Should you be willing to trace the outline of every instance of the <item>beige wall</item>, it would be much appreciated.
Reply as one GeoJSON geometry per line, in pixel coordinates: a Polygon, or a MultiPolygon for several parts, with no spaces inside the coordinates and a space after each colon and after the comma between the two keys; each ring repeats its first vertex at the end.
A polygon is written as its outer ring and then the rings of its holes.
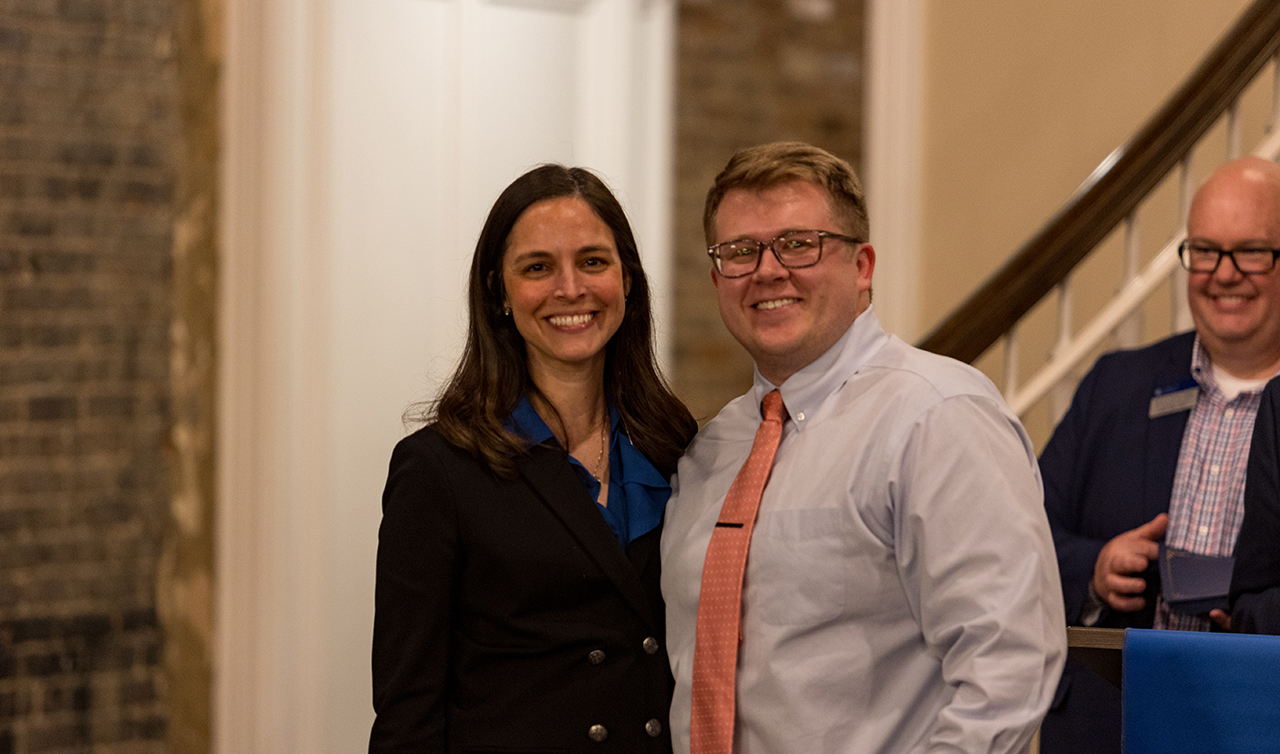
{"type": "MultiPolygon", "coordinates": [[[[927,3],[924,81],[923,191],[918,318],[927,332],[1027,239],[1113,149],[1122,144],[1182,81],[1247,4],[1246,0],[1073,0],[1055,3],[1018,0],[933,0],[927,3]]],[[[1143,258],[1153,256],[1177,226],[1176,191],[1169,190],[1171,206],[1143,223],[1143,258]]],[[[1045,408],[1025,419],[1039,445],[1050,430],[1045,408]]],[[[1055,324],[1049,324],[1038,336],[1043,342],[1022,347],[1031,361],[1042,359],[1055,324]]],[[[1167,294],[1145,336],[1152,341],[1168,323],[1167,294]]],[[[1083,308],[1089,308],[1091,297],[1109,295],[1115,281],[1085,286],[1083,308]]],[[[978,363],[999,382],[999,356],[990,354],[978,363]]],[[[1244,142],[1247,150],[1256,141],[1261,125],[1248,120],[1244,142]]],[[[1025,361],[1019,369],[1024,378],[1035,365],[1025,361]]],[[[1222,157],[1208,154],[1202,166],[1222,157]]]]}

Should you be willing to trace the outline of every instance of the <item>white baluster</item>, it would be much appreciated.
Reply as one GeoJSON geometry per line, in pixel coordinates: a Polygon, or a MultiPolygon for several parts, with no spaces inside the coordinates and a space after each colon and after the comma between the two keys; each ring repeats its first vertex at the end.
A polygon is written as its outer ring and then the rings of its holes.
{"type": "MultiPolygon", "coordinates": [[[[1065,352],[1069,347],[1072,334],[1072,315],[1073,307],[1071,287],[1071,274],[1067,274],[1058,285],[1058,340],[1053,350],[1056,355],[1065,352]]],[[[1063,379],[1054,385],[1050,398],[1051,421],[1055,427],[1069,408],[1074,388],[1071,380],[1063,379]]]]}
{"type": "MultiPolygon", "coordinates": [[[[1188,280],[1186,271],[1180,265],[1174,269],[1170,279],[1171,323],[1173,333],[1191,329],[1193,325],[1186,294],[1188,280]]],[[[1181,218],[1181,225],[1185,229],[1193,192],[1190,183],[1190,177],[1192,166],[1192,158],[1190,153],[1181,161],[1179,179],[1181,218]]]]}
{"type": "Polygon", "coordinates": [[[1269,119],[1266,126],[1266,133],[1271,134],[1280,120],[1280,52],[1273,59],[1272,108],[1269,119]]]}
{"type": "Polygon", "coordinates": [[[1228,159],[1237,159],[1241,153],[1242,131],[1239,110],[1240,98],[1237,97],[1228,108],[1227,133],[1227,147],[1228,159]]]}
{"type": "Polygon", "coordinates": [[[1011,399],[1018,387],[1018,359],[1017,326],[1016,322],[1006,333],[1004,337],[1004,388],[1003,392],[1006,399],[1011,399]]]}
{"type": "MultiPolygon", "coordinates": [[[[1139,228],[1136,208],[1126,219],[1125,228],[1125,269],[1123,281],[1117,288],[1117,292],[1136,278],[1139,274],[1140,256],[1139,228]]],[[[1115,330],[1116,343],[1125,349],[1135,347],[1142,341],[1144,329],[1143,309],[1137,308],[1115,330]]]]}
{"type": "Polygon", "coordinates": [[[1180,223],[1184,228],[1188,217],[1192,195],[1190,187],[1190,176],[1192,168],[1192,155],[1190,151],[1179,164],[1179,181],[1180,223]]]}

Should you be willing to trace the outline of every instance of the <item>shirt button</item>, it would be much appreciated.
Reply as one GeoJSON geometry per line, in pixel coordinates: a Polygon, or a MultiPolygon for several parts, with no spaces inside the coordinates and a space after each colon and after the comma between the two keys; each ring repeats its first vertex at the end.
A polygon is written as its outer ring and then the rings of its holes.
{"type": "Polygon", "coordinates": [[[1217,464],[1212,464],[1210,468],[1210,473],[1215,475],[1219,473],[1221,467],[1217,464]]]}
{"type": "Polygon", "coordinates": [[[662,731],[662,726],[659,720],[655,718],[656,719],[650,719],[645,725],[645,730],[649,736],[655,738],[661,735],[662,731]]]}
{"type": "Polygon", "coordinates": [[[1234,410],[1229,408],[1224,411],[1224,417],[1230,419],[1234,414],[1234,410]]]}
{"type": "Polygon", "coordinates": [[[799,412],[798,414],[797,412],[796,419],[799,421],[804,421],[805,419],[805,415],[803,412],[799,412]]]}
{"type": "Polygon", "coordinates": [[[588,735],[591,740],[598,743],[606,740],[608,735],[607,729],[602,725],[596,724],[589,727],[588,735]]]}
{"type": "Polygon", "coordinates": [[[589,664],[598,665],[604,662],[606,655],[603,650],[596,649],[589,652],[587,657],[589,664]]]}
{"type": "Polygon", "coordinates": [[[657,653],[659,646],[657,640],[653,637],[648,637],[643,640],[642,645],[645,652],[651,655],[657,653]]]}
{"type": "Polygon", "coordinates": [[[1206,525],[1201,525],[1198,529],[1200,536],[1207,535],[1209,531],[1209,527],[1206,525]]]}

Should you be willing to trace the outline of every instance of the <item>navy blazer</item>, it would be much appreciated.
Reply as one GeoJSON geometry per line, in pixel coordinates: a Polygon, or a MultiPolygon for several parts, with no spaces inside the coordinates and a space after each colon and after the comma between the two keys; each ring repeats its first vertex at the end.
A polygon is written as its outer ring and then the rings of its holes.
{"type": "Polygon", "coordinates": [[[1280,377],[1269,382],[1263,392],[1250,447],[1244,497],[1244,514],[1234,553],[1235,561],[1230,595],[1233,631],[1249,633],[1280,634],[1280,377]]]}
{"type": "MultiPolygon", "coordinates": [[[[1188,331],[1145,348],[1104,354],[1081,382],[1070,407],[1040,456],[1046,510],[1055,542],[1068,624],[1079,624],[1099,552],[1110,539],[1146,523],[1162,512],[1168,512],[1181,442],[1190,409],[1149,419],[1150,401],[1158,390],[1189,381],[1194,333],[1188,331]]],[[[1159,585],[1158,572],[1154,561],[1147,572],[1146,609],[1131,614],[1106,610],[1098,626],[1151,628],[1159,585]]]]}
{"type": "MultiPolygon", "coordinates": [[[[1154,418],[1148,413],[1156,391],[1189,382],[1194,332],[1181,334],[1142,349],[1114,352],[1101,357],[1079,385],[1069,409],[1040,456],[1046,510],[1055,543],[1068,624],[1079,624],[1099,552],[1111,538],[1142,525],[1169,509],[1178,456],[1190,409],[1154,418]]],[[[1069,656],[1053,702],[1041,728],[1041,754],[1120,754],[1120,691],[1069,656]]],[[[1145,609],[1133,613],[1105,610],[1097,626],[1151,628],[1159,586],[1158,567],[1153,560],[1146,572],[1145,609]]]]}
{"type": "Polygon", "coordinates": [[[637,752],[666,754],[672,750],[666,724],[673,683],[665,647],[664,610],[659,588],[659,529],[637,538],[624,551],[560,448],[540,444],[518,461],[519,477],[505,480],[427,427],[402,440],[395,448],[383,500],[383,518],[379,533],[372,668],[375,715],[369,752],[637,752]]]}

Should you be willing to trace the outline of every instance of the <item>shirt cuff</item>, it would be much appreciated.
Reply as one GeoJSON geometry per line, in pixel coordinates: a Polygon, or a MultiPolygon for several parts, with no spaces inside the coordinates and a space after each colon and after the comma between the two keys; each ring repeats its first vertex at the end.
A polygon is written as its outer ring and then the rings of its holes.
{"type": "Polygon", "coordinates": [[[1103,599],[1099,596],[1094,588],[1091,580],[1088,587],[1086,600],[1082,610],[1081,619],[1081,624],[1086,627],[1091,627],[1096,625],[1101,619],[1107,606],[1103,599]]]}

